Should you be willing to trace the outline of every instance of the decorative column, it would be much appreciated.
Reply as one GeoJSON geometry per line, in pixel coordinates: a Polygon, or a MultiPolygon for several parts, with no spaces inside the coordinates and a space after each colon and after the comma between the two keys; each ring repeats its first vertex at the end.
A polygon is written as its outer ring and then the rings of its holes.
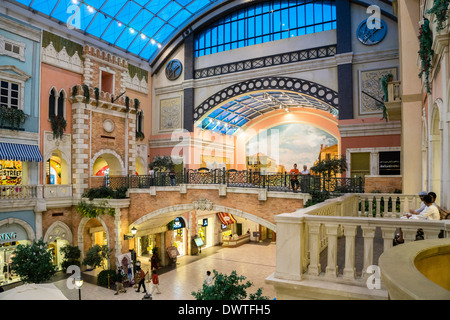
{"type": "Polygon", "coordinates": [[[355,263],[355,239],[356,235],[357,227],[356,225],[344,225],[345,247],[345,266],[343,272],[343,278],[347,280],[353,280],[356,278],[355,263]]]}
{"type": "Polygon", "coordinates": [[[347,0],[336,0],[336,20],[337,26],[336,30],[337,40],[337,52],[336,56],[338,72],[338,87],[339,109],[339,119],[353,119],[353,82],[352,49],[352,37],[353,33],[351,29],[351,11],[350,2],[347,0]]]}
{"type": "Polygon", "coordinates": [[[117,257],[122,254],[122,242],[123,240],[121,236],[121,212],[120,208],[115,208],[114,222],[115,240],[115,251],[116,257],[117,257]]]}
{"type": "MultiPolygon", "coordinates": [[[[77,96],[72,102],[72,174],[73,196],[76,199],[80,199],[85,189],[88,188],[89,168],[89,143],[88,145],[89,137],[89,117],[86,113],[86,109],[84,103],[82,102],[83,96],[77,96]]],[[[79,92],[81,89],[79,86],[79,92]]]]}

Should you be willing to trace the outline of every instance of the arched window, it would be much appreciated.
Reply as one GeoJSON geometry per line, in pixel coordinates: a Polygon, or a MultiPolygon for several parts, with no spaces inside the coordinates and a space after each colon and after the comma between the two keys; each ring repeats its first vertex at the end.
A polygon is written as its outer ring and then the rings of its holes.
{"type": "Polygon", "coordinates": [[[283,39],[329,30],[336,29],[336,9],[334,0],[274,0],[252,5],[236,11],[216,21],[195,35],[195,56],[197,57],[252,45],[283,39]]]}
{"type": "Polygon", "coordinates": [[[53,87],[50,92],[49,99],[49,119],[53,116],[60,116],[64,118],[65,118],[65,102],[66,94],[64,89],[61,89],[59,93],[58,94],[57,90],[53,87]]]}
{"type": "Polygon", "coordinates": [[[61,89],[60,93],[59,94],[57,105],[57,115],[58,115],[64,118],[65,114],[64,110],[65,108],[65,101],[66,95],[64,89],[61,89]]]}
{"type": "Polygon", "coordinates": [[[57,94],[55,89],[53,87],[50,92],[49,101],[49,118],[56,115],[56,98],[57,94]]]}

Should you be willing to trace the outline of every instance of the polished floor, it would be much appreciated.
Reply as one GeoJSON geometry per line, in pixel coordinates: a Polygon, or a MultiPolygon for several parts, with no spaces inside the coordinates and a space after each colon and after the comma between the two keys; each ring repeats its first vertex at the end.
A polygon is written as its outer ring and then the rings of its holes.
{"type": "MultiPolygon", "coordinates": [[[[244,275],[254,285],[246,291],[253,294],[258,288],[263,288],[263,295],[271,299],[276,298],[273,286],[265,283],[265,279],[275,271],[276,251],[276,244],[268,242],[261,243],[249,243],[236,248],[213,247],[202,250],[202,253],[195,256],[186,256],[179,258],[177,266],[172,268],[164,268],[160,270],[160,288],[161,294],[153,294],[153,300],[193,300],[191,293],[201,288],[207,270],[216,270],[221,273],[229,274],[235,269],[238,275],[244,275]]],[[[96,270],[82,274],[86,280],[81,290],[81,300],[141,300],[144,293],[136,293],[134,288],[128,288],[127,292],[114,296],[115,291],[95,285],[89,279],[95,279],[96,270]]],[[[79,299],[79,290],[70,290],[67,286],[67,278],[53,282],[70,301],[79,299]]],[[[145,258],[142,262],[144,270],[148,270],[147,262],[145,258]]],[[[151,291],[151,284],[146,282],[146,289],[151,291]]]]}

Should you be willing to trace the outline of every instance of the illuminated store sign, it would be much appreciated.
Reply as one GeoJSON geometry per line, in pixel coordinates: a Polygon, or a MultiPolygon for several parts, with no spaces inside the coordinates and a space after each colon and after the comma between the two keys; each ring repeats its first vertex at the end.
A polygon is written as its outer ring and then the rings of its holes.
{"type": "Polygon", "coordinates": [[[22,162],[20,161],[0,160],[0,185],[20,185],[22,181],[22,162]]]}
{"type": "Polygon", "coordinates": [[[185,224],[183,219],[179,217],[178,217],[174,220],[173,224],[173,228],[174,230],[178,229],[185,228],[185,224]]]}
{"type": "Polygon", "coordinates": [[[9,233],[1,233],[0,236],[0,241],[4,241],[13,240],[17,238],[17,233],[15,232],[11,232],[9,233]]]}

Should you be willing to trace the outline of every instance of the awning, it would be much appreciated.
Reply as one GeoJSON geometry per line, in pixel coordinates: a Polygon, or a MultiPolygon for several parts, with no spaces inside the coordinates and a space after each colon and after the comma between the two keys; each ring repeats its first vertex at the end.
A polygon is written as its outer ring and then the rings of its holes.
{"type": "Polygon", "coordinates": [[[226,225],[230,225],[236,222],[236,220],[233,216],[233,215],[228,213],[222,212],[218,212],[217,214],[222,223],[222,224],[226,225]]]}
{"type": "Polygon", "coordinates": [[[43,158],[38,146],[36,145],[31,145],[8,143],[0,143],[0,160],[28,161],[29,162],[43,162],[43,158]]]}

